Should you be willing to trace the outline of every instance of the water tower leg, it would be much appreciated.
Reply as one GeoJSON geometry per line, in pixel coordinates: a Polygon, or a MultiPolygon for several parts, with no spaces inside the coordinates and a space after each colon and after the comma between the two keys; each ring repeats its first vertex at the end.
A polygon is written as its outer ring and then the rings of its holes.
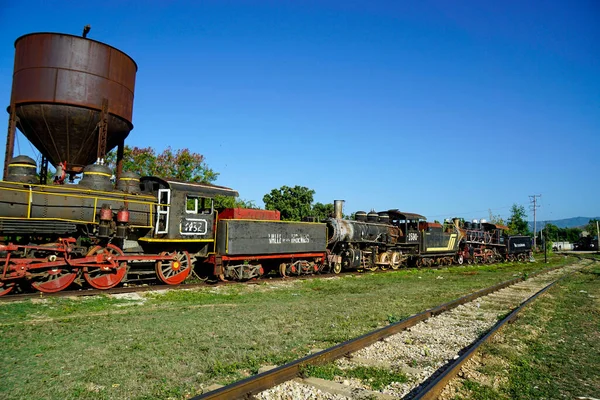
{"type": "Polygon", "coordinates": [[[98,143],[97,158],[100,160],[104,160],[106,155],[107,140],[108,132],[108,99],[104,98],[102,102],[102,108],[100,118],[98,125],[99,130],[98,143]]]}
{"type": "Polygon", "coordinates": [[[117,150],[117,154],[116,175],[117,182],[120,178],[123,171],[122,172],[123,166],[124,146],[124,140],[118,144],[117,150]]]}
{"type": "Polygon", "coordinates": [[[5,155],[3,175],[3,179],[6,180],[8,173],[8,166],[11,159],[13,158],[14,144],[16,129],[16,124],[19,118],[16,116],[15,105],[11,103],[10,110],[9,121],[5,155]]]}
{"type": "Polygon", "coordinates": [[[47,184],[48,166],[48,159],[44,156],[42,154],[42,157],[40,167],[40,183],[41,185],[45,185],[47,184]]]}

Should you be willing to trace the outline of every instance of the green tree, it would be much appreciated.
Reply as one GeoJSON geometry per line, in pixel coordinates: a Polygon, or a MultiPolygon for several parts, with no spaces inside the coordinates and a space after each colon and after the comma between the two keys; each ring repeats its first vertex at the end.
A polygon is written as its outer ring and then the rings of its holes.
{"type": "MultiPolygon", "coordinates": [[[[186,182],[211,183],[215,181],[219,174],[213,171],[206,163],[203,155],[192,152],[188,149],[180,149],[175,152],[169,147],[159,154],[151,147],[130,147],[126,145],[124,149],[123,160],[123,171],[135,172],[141,176],[155,176],[163,178],[180,180],[186,182]]],[[[226,208],[258,208],[253,201],[233,197],[217,196],[215,200],[215,208],[219,210],[226,208]]],[[[107,154],[106,161],[116,175],[116,149],[107,154]]]]}
{"type": "Polygon", "coordinates": [[[237,198],[232,197],[228,196],[216,196],[214,200],[214,208],[220,211],[227,208],[244,208],[259,209],[259,208],[254,201],[237,198]]]}
{"type": "Polygon", "coordinates": [[[505,223],[503,219],[502,219],[500,215],[495,215],[493,214],[491,209],[488,209],[489,217],[489,222],[493,224],[500,225],[505,225],[505,223]]]}
{"type": "Polygon", "coordinates": [[[594,219],[590,219],[588,224],[585,226],[584,230],[585,230],[593,237],[598,235],[598,232],[596,222],[600,220],[594,219]]]}
{"type": "Polygon", "coordinates": [[[543,236],[548,240],[557,241],[558,235],[559,237],[560,228],[552,223],[548,223],[544,226],[543,231],[543,236]]]}
{"type": "MultiPolygon", "coordinates": [[[[141,176],[156,176],[166,178],[175,179],[187,182],[192,182],[211,183],[215,181],[219,174],[213,171],[206,163],[203,155],[192,152],[188,149],[180,149],[175,152],[169,147],[159,154],[151,147],[140,148],[138,147],[130,147],[126,145],[124,148],[123,159],[123,171],[135,172],[141,176]]],[[[107,154],[106,158],[108,166],[116,173],[116,149],[107,154]]]]}
{"type": "Polygon", "coordinates": [[[328,218],[333,216],[335,211],[334,210],[334,205],[331,203],[323,204],[319,202],[318,202],[313,205],[312,210],[312,216],[316,217],[318,221],[321,221],[328,218]]]}
{"type": "Polygon", "coordinates": [[[576,228],[565,228],[564,231],[564,235],[563,237],[563,233],[559,233],[561,239],[561,241],[564,236],[564,240],[565,240],[571,243],[574,243],[578,241],[582,232],[583,231],[579,228],[574,227],[576,228]]]}
{"type": "Polygon", "coordinates": [[[515,204],[514,203],[510,210],[511,214],[508,221],[509,234],[516,235],[529,235],[531,234],[529,230],[528,223],[526,220],[527,215],[526,215],[524,206],[515,204]]]}
{"type": "Polygon", "coordinates": [[[315,191],[303,186],[295,186],[293,187],[283,186],[278,189],[274,189],[263,197],[263,201],[267,210],[279,210],[281,214],[281,219],[291,221],[299,221],[303,218],[312,215],[312,202],[315,191]]]}

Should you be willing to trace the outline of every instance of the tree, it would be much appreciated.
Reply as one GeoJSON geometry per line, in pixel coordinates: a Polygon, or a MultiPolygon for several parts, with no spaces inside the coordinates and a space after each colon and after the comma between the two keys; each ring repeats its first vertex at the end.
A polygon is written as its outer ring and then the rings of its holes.
{"type": "MultiPolygon", "coordinates": [[[[161,153],[157,155],[155,151],[152,147],[138,148],[125,145],[123,155],[123,171],[135,172],[141,176],[156,176],[164,178],[176,179],[187,182],[193,182],[210,183],[215,181],[219,174],[215,172],[205,163],[203,155],[192,152],[188,149],[181,149],[174,152],[169,146],[161,153]]],[[[106,158],[108,166],[116,173],[116,149],[107,154],[106,158]]]]}
{"type": "Polygon", "coordinates": [[[505,224],[504,220],[499,216],[501,215],[495,215],[493,214],[491,209],[488,209],[489,215],[489,222],[493,224],[500,225],[505,225],[505,224]]]}
{"type": "Polygon", "coordinates": [[[283,186],[279,189],[274,189],[263,197],[263,201],[267,210],[279,210],[281,214],[281,219],[291,221],[299,221],[303,218],[312,215],[312,202],[315,191],[303,186],[295,186],[293,187],[283,186]]]}
{"type": "Polygon", "coordinates": [[[259,208],[254,201],[236,198],[228,196],[216,196],[214,200],[214,208],[220,211],[227,208],[244,208],[259,209],[259,208]]]}
{"type": "Polygon", "coordinates": [[[316,217],[317,221],[321,221],[330,217],[334,216],[335,211],[334,210],[334,205],[331,203],[323,204],[319,202],[318,202],[313,205],[312,210],[312,216],[316,217]]]}
{"type": "Polygon", "coordinates": [[[544,226],[543,231],[543,235],[546,240],[558,241],[558,239],[559,233],[561,229],[557,226],[551,223],[548,223],[544,226]]]}
{"type": "Polygon", "coordinates": [[[584,231],[585,229],[588,233],[589,231],[590,236],[594,237],[598,235],[597,227],[596,222],[600,220],[594,219],[590,219],[589,223],[585,226],[584,231]]]}
{"type": "MultiPolygon", "coordinates": [[[[161,153],[157,155],[155,150],[151,147],[130,147],[126,145],[124,149],[123,160],[123,171],[134,172],[141,176],[155,176],[163,178],[180,180],[186,182],[211,183],[215,181],[219,174],[215,172],[205,163],[203,155],[192,152],[188,149],[181,149],[174,152],[169,146],[161,153]]],[[[215,199],[215,208],[219,210],[226,208],[258,208],[253,201],[218,195],[215,199]]],[[[107,154],[106,159],[108,165],[116,175],[116,149],[107,154]]]]}
{"type": "MultiPolygon", "coordinates": [[[[582,230],[578,228],[574,227],[576,228],[566,228],[564,229],[564,234],[565,240],[571,243],[574,243],[578,241],[582,232],[582,230]]],[[[561,238],[563,237],[563,233],[559,233],[561,238]]]]}
{"type": "Polygon", "coordinates": [[[508,221],[509,234],[514,235],[530,235],[528,224],[526,220],[527,215],[526,215],[524,207],[515,203],[510,210],[511,214],[508,221]]]}

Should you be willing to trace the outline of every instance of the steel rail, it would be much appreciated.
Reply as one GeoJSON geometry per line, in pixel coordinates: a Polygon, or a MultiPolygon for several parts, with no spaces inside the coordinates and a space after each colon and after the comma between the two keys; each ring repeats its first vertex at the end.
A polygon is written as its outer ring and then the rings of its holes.
{"type": "MultiPolygon", "coordinates": [[[[413,326],[417,323],[491,293],[525,280],[525,277],[519,277],[467,295],[427,310],[403,320],[376,330],[319,352],[288,363],[268,371],[252,376],[210,392],[193,397],[192,400],[217,400],[249,398],[253,395],[296,377],[300,375],[304,367],[308,365],[318,365],[330,362],[368,346],[376,342],[413,326]]],[[[558,266],[528,274],[529,278],[563,267],[558,266]]]]}
{"type": "MultiPolygon", "coordinates": [[[[153,284],[142,286],[135,285],[124,287],[117,287],[103,290],[89,288],[91,289],[64,290],[53,293],[48,293],[36,291],[35,292],[8,294],[0,297],[0,303],[21,301],[29,299],[90,296],[154,291],[170,289],[189,289],[201,287],[210,287],[226,285],[244,284],[248,285],[275,282],[282,282],[290,279],[299,280],[305,280],[319,278],[326,278],[355,273],[355,271],[347,271],[339,274],[327,273],[299,275],[282,277],[278,276],[264,277],[260,279],[247,281],[218,281],[191,283],[184,283],[176,285],[160,284],[153,284]]],[[[368,273],[379,273],[377,271],[368,273]]]]}
{"type": "Polygon", "coordinates": [[[442,372],[436,375],[418,388],[403,398],[426,400],[437,399],[440,394],[452,378],[456,376],[464,364],[475,354],[482,344],[486,343],[490,339],[506,324],[514,321],[522,310],[539,296],[545,292],[562,279],[560,278],[546,286],[535,294],[523,302],[507,316],[494,325],[488,332],[474,343],[458,358],[441,367],[442,372]]]}

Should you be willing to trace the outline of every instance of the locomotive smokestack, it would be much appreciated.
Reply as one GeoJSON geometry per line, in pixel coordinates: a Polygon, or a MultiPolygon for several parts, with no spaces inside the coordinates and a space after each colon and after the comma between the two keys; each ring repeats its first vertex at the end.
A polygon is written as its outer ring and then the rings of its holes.
{"type": "Polygon", "coordinates": [[[335,218],[338,219],[342,219],[343,215],[343,205],[345,201],[343,200],[334,200],[334,206],[335,218]]]}

